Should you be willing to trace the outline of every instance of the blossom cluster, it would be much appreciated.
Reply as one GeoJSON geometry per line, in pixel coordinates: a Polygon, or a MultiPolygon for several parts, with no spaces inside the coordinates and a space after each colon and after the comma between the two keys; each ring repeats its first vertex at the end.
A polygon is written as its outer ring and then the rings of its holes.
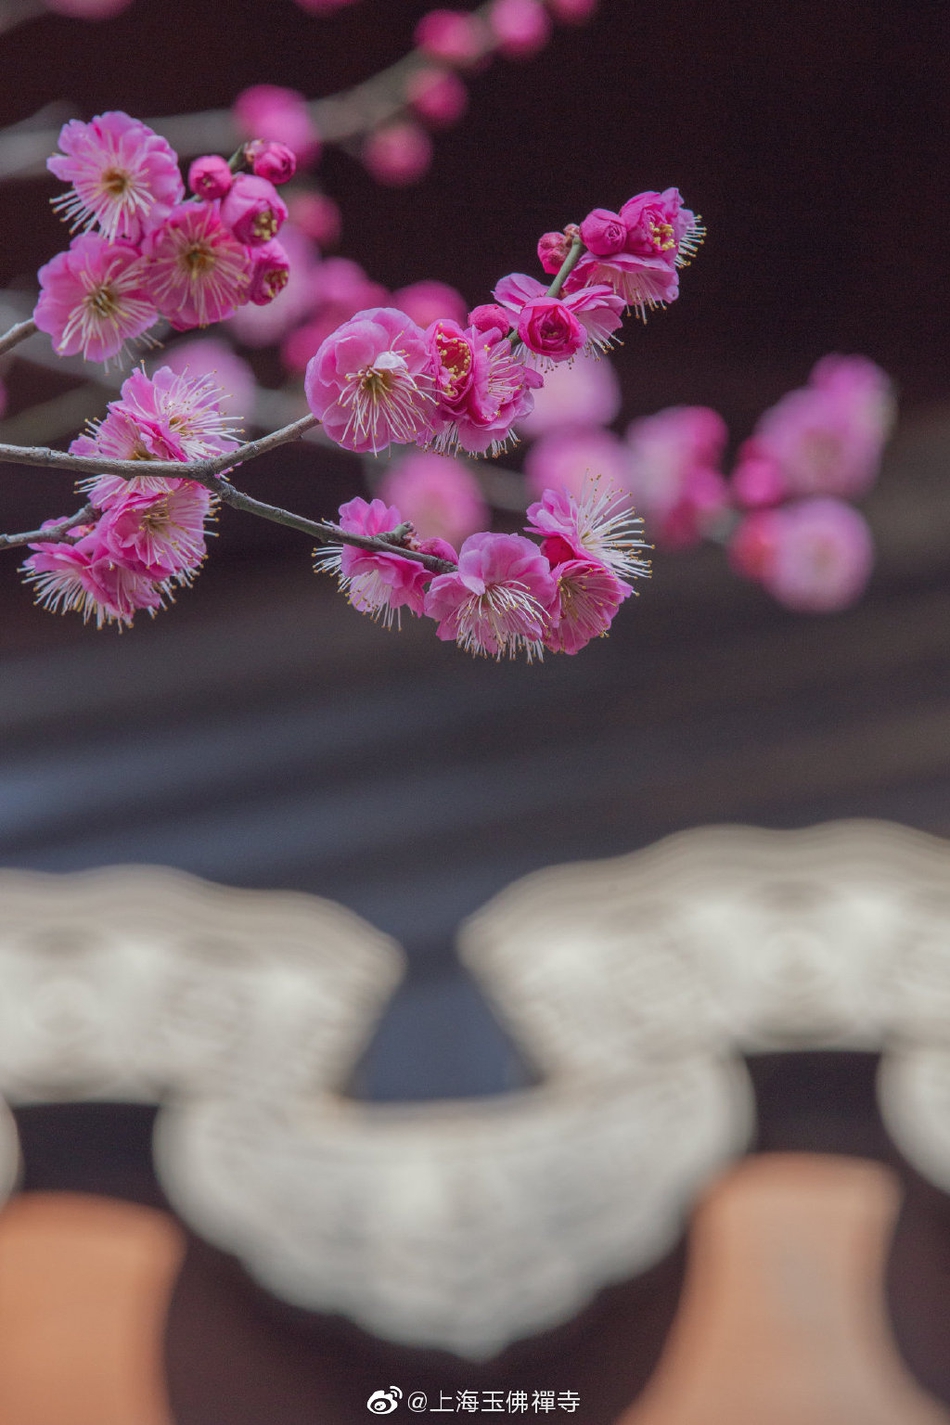
{"type": "Polygon", "coordinates": [[[33,316],[37,327],[51,336],[57,354],[109,362],[163,317],[178,331],[220,322],[248,302],[267,305],[287,283],[290,263],[277,235],[288,211],[275,185],[288,181],[295,169],[294,152],[280,143],[260,139],[246,144],[230,163],[215,155],[198,158],[188,171],[192,197],[186,198],[177,156],[165,139],[123,112],[112,110],[86,123],[73,119],[60,131],[60,152],[48,160],[49,170],[72,186],[53,205],[80,235],[38,272],[41,293],[33,316]]]}
{"type": "Polygon", "coordinates": [[[605,635],[622,602],[634,591],[629,579],[649,573],[649,565],[643,558],[642,523],[622,494],[592,479],[578,497],[562,491],[546,491],[540,501],[529,506],[526,534],[474,533],[463,542],[458,552],[443,538],[418,538],[397,507],[357,498],[340,507],[339,528],[346,533],[386,540],[392,547],[382,552],[340,544],[318,552],[317,567],[335,575],[353,606],[390,626],[403,610],[435,620],[438,638],[455,642],[466,651],[498,659],[524,652],[530,662],[546,650],[574,654],[594,637],[605,635]],[[436,572],[410,553],[444,561],[445,572],[436,572]],[[539,536],[539,544],[525,534],[539,536]]]}
{"type": "MultiPolygon", "coordinates": [[[[130,626],[137,611],[157,612],[180,586],[189,585],[206,557],[206,523],[215,511],[211,491],[191,479],[143,475],[130,479],[101,474],[81,483],[90,512],[89,519],[58,540],[34,543],[23,568],[40,604],[55,611],[77,610],[87,620],[130,626]]],[[[162,366],[151,379],[141,370],[134,371],[121,387],[120,399],[109,404],[106,416],[70,444],[71,454],[117,460],[187,462],[223,453],[237,444],[232,420],[222,413],[222,393],[209,376],[191,377],[162,366]]],[[[44,528],[56,528],[55,519],[44,528]]]]}
{"type": "Polygon", "coordinates": [[[441,316],[423,328],[397,308],[376,306],[357,312],[327,335],[306,367],[305,390],[309,406],[333,441],[354,452],[379,454],[393,443],[432,447],[440,453],[499,454],[515,437],[514,428],[533,408],[533,393],[544,385],[544,373],[583,354],[606,351],[621,325],[624,307],[640,311],[672,301],[678,296],[677,264],[684,262],[702,236],[702,228],[676,189],[637,195],[617,215],[618,241],[603,239],[603,209],[594,210],[582,225],[542,238],[538,252],[545,270],[556,275],[548,286],[524,273],[505,276],[493,290],[494,302],[474,308],[463,321],[441,316]],[[589,248],[585,230],[599,251],[589,248]]]}

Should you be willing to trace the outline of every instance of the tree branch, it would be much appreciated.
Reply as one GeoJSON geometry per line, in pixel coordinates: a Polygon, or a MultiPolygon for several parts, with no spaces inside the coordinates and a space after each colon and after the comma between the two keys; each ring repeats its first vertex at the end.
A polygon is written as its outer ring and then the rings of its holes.
{"type": "Polygon", "coordinates": [[[32,318],[15,324],[0,338],[0,355],[4,354],[25,339],[35,334],[38,330],[35,322],[32,318]]]}
{"type": "Polygon", "coordinates": [[[94,521],[98,513],[93,505],[88,503],[73,515],[44,528],[17,534],[7,535],[0,534],[0,549],[30,544],[53,542],[62,542],[69,531],[80,525],[94,521]]]}

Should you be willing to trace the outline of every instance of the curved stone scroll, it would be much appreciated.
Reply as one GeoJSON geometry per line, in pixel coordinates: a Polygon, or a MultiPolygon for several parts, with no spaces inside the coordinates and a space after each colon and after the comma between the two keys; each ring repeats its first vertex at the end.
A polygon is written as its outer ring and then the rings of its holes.
{"type": "MultiPolygon", "coordinates": [[[[268,1289],[309,1308],[344,1312],[382,1336],[478,1357],[571,1316],[602,1286],[646,1268],[674,1239],[700,1186],[745,1146],[750,1129],[750,1095],[739,1053],[768,1049],[883,1047],[891,1068],[950,1048],[950,845],[881,823],[854,822],[789,833],[725,827],[687,832],[629,857],[544,871],[510,887],[461,929],[462,954],[544,1080],[541,1088],[488,1100],[399,1107],[351,1103],[338,1095],[399,975],[398,947],[341,908],[306,896],[227,890],[169,871],[130,869],[60,877],[6,873],[0,880],[0,1095],[13,1102],[84,1097],[160,1100],[156,1161],[171,1201],[211,1240],[237,1254],[268,1289]]],[[[884,1101],[892,1129],[915,1161],[938,1180],[943,1111],[938,1102],[918,1139],[902,1134],[903,1100],[895,1089],[884,1101]]],[[[0,1179],[12,1182],[17,1147],[10,1127],[0,1139],[0,1179]]]]}

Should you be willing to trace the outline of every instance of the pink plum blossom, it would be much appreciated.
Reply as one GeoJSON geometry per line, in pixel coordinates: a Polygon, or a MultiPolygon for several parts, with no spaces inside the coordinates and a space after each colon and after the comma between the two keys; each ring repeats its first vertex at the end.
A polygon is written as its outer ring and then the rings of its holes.
{"type": "Polygon", "coordinates": [[[129,571],[143,575],[156,582],[168,580],[182,584],[190,583],[206,555],[205,521],[213,506],[211,492],[190,480],[166,480],[162,489],[127,488],[109,503],[96,529],[104,554],[129,571]]]}
{"type": "Polygon", "coordinates": [[[494,290],[496,301],[518,315],[518,335],[527,347],[544,360],[555,363],[569,359],[582,349],[605,348],[609,346],[611,335],[620,327],[623,302],[608,286],[588,286],[562,298],[549,298],[544,284],[525,274],[511,274],[500,281],[494,290]]]}
{"type": "Polygon", "coordinates": [[[496,303],[478,305],[468,315],[468,324],[479,332],[486,332],[495,329],[503,336],[508,335],[513,327],[512,313],[496,303]]]}
{"type": "Polygon", "coordinates": [[[628,486],[639,506],[656,521],[661,541],[673,548],[697,543],[708,526],[728,503],[728,489],[717,467],[728,435],[724,420],[715,411],[704,407],[672,407],[633,423],[626,432],[629,451],[628,486]]]}
{"type": "Polygon", "coordinates": [[[245,145],[245,156],[251,163],[254,175],[264,179],[275,185],[283,185],[293,178],[298,165],[294,151],[285,144],[273,139],[256,139],[245,145]]]}
{"type": "Polygon", "coordinates": [[[392,305],[405,313],[421,327],[426,328],[434,321],[444,318],[463,324],[466,318],[467,304],[459,292],[447,284],[432,280],[423,280],[395,291],[392,296],[392,305]]]}
{"type": "Polygon", "coordinates": [[[588,250],[596,256],[609,257],[624,250],[627,239],[627,229],[622,217],[618,214],[606,209],[598,208],[589,213],[580,226],[581,237],[588,250]]]}
{"type": "Polygon", "coordinates": [[[94,618],[98,628],[110,623],[131,627],[136,611],[145,610],[153,615],[164,606],[163,590],[154,581],[115,562],[105,551],[97,533],[95,529],[73,542],[52,542],[31,546],[34,551],[21,566],[28,582],[33,584],[36,602],[52,612],[79,611],[85,623],[94,618]]]}
{"type": "Polygon", "coordinates": [[[771,535],[773,543],[770,556],[764,560],[760,577],[765,588],[783,605],[796,611],[814,613],[834,612],[851,606],[864,591],[873,567],[874,551],[871,533],[862,515],[849,504],[835,498],[813,498],[795,502],[778,510],[765,512],[772,521],[771,535]]]}
{"type": "Polygon", "coordinates": [[[82,355],[86,360],[106,362],[119,354],[128,342],[140,336],[157,320],[156,307],[146,287],[146,269],[136,248],[124,242],[109,243],[105,237],[90,232],[74,239],[66,252],[59,253],[39,270],[40,296],[33,316],[38,328],[51,336],[56,353],[61,356],[82,355]]]}
{"type": "Polygon", "coordinates": [[[581,494],[588,476],[597,474],[619,489],[625,489],[627,482],[628,453],[625,446],[613,432],[592,426],[582,427],[561,427],[542,437],[533,444],[525,460],[525,473],[532,493],[539,496],[547,489],[563,489],[576,496],[581,494]]]}
{"type": "Polygon", "coordinates": [[[612,570],[619,578],[646,577],[650,571],[649,563],[637,553],[648,546],[642,537],[643,520],[634,514],[628,495],[594,476],[587,481],[579,496],[565,491],[546,490],[540,501],[529,506],[527,531],[541,536],[543,551],[554,567],[573,558],[594,560],[612,570]]]}
{"type": "Polygon", "coordinates": [[[212,201],[223,198],[232,186],[234,176],[227,161],[219,155],[207,155],[195,159],[191,164],[188,171],[188,186],[191,192],[204,201],[212,201]]]}
{"type": "Polygon", "coordinates": [[[490,513],[477,480],[464,462],[429,452],[412,453],[386,474],[379,489],[383,498],[396,504],[422,537],[440,537],[454,546],[489,523],[490,513]]]}
{"type": "Polygon", "coordinates": [[[542,379],[513,355],[510,342],[493,326],[483,333],[474,328],[462,329],[458,323],[444,320],[433,323],[426,334],[436,381],[437,406],[427,440],[434,434],[434,445],[444,455],[459,447],[473,454],[498,453],[510,442],[513,423],[530,409],[534,391],[542,379]]]}
{"type": "Polygon", "coordinates": [[[427,57],[458,66],[467,66],[477,61],[485,51],[488,40],[484,22],[475,14],[447,9],[436,9],[427,13],[417,24],[414,35],[416,45],[427,57]]]}
{"type": "Polygon", "coordinates": [[[457,571],[434,577],[425,598],[424,612],[438,622],[437,635],[441,640],[454,640],[464,651],[499,658],[524,650],[529,661],[542,656],[543,642],[557,594],[548,561],[533,542],[519,535],[480,533],[469,536],[460,549],[457,571]]]}
{"type": "Polygon", "coordinates": [[[431,359],[424,333],[409,317],[393,308],[374,308],[358,313],[326,338],[306,368],[305,389],[308,405],[332,440],[350,450],[378,454],[392,442],[409,443],[428,432],[435,409],[435,393],[431,359]]]}
{"type": "Polygon", "coordinates": [[[287,145],[294,153],[300,165],[311,166],[319,159],[321,147],[320,137],[312,120],[305,96],[295,90],[280,86],[261,84],[245,89],[234,103],[234,115],[239,127],[249,140],[257,139],[274,140],[287,145]]]}
{"type": "Polygon", "coordinates": [[[222,222],[216,204],[183,203],[173,208],[162,224],[147,235],[143,249],[147,264],[145,278],[148,291],[155,305],[178,331],[223,321],[247,300],[252,276],[252,259],[244,245],[238,241],[222,222]]]}
{"type": "Polygon", "coordinates": [[[424,129],[409,119],[390,123],[372,133],[364,143],[361,154],[364,165],[377,182],[390,186],[405,186],[416,182],[426,173],[431,163],[433,152],[432,141],[424,129]]]}
{"type": "Polygon", "coordinates": [[[220,219],[240,243],[253,247],[262,245],[274,239],[287,217],[287,207],[271,182],[255,174],[239,173],[234,179],[220,206],[220,219]]]}
{"type": "Polygon", "coordinates": [[[588,252],[581,257],[566,280],[564,291],[572,293],[587,287],[607,287],[622,299],[623,304],[635,311],[641,318],[645,318],[646,312],[674,301],[678,295],[679,288],[677,270],[661,257],[641,257],[622,252],[604,259],[588,252]]]}
{"type": "Polygon", "coordinates": [[[452,125],[463,116],[468,106],[468,91],[463,81],[454,71],[430,66],[426,66],[411,73],[407,82],[406,95],[409,103],[416,115],[432,127],[440,128],[452,125]]]}
{"type": "Polygon", "coordinates": [[[66,194],[54,200],[52,205],[76,227],[90,228],[97,224],[110,242],[123,237],[138,242],[155,206],[170,206],[180,201],[184,191],[176,155],[167,141],[144,124],[119,111],[109,111],[86,123],[73,119],[63,126],[58,141],[63,152],[47,159],[48,170],[74,186],[66,194]]]}
{"type": "MultiPolygon", "coordinates": [[[[580,353],[572,363],[559,365],[545,374],[544,386],[534,394],[534,409],[520,419],[519,430],[529,439],[566,427],[586,427],[609,424],[619,412],[621,401],[619,382],[615,371],[609,360],[580,353]]],[[[626,483],[625,478],[617,481],[622,485],[626,483]]]]}
{"type": "MultiPolygon", "coordinates": [[[[431,571],[418,561],[385,552],[368,551],[342,543],[317,552],[315,568],[336,575],[352,606],[391,626],[404,606],[417,617],[423,613],[425,586],[432,577],[431,571]]],[[[358,497],[340,507],[338,526],[347,533],[372,537],[387,534],[405,522],[399,509],[376,499],[369,503],[358,497]]],[[[416,541],[413,547],[455,562],[455,550],[441,539],[416,541]]]]}
{"type": "Polygon", "coordinates": [[[620,214],[627,231],[625,250],[632,255],[643,257],[660,257],[670,265],[684,266],[694,254],[706,234],[702,224],[693,212],[683,207],[682,198],[677,188],[670,188],[661,193],[650,191],[639,194],[624,204],[620,214]]]}
{"type": "Polygon", "coordinates": [[[576,559],[563,562],[552,569],[557,591],[557,606],[544,640],[545,647],[551,651],[575,654],[592,639],[606,634],[622,602],[633,593],[632,587],[597,560],[576,559]]]}
{"type": "Polygon", "coordinates": [[[223,453],[239,443],[234,431],[235,421],[222,410],[223,393],[216,379],[210,374],[179,373],[164,365],[149,378],[141,369],[134,370],[122,385],[118,402],[110,403],[110,412],[120,411],[134,420],[142,431],[148,432],[181,451],[180,459],[195,460],[223,453]]]}
{"type": "Polygon", "coordinates": [[[551,21],[543,4],[538,0],[492,0],[488,15],[489,24],[501,54],[510,59],[522,59],[529,58],[545,47],[550,37],[551,21]]]}
{"type": "Polygon", "coordinates": [[[790,495],[824,494],[854,498],[865,493],[877,476],[883,447],[894,418],[894,402],[888,378],[875,364],[862,357],[828,356],[816,365],[807,386],[788,393],[759,420],[752,438],[754,452],[775,462],[790,495]]]}

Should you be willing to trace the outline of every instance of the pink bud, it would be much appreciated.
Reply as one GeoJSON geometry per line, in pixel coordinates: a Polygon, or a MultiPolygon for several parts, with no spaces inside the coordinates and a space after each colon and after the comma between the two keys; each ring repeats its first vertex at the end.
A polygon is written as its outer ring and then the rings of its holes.
{"type": "Polygon", "coordinates": [[[589,214],[580,226],[581,238],[590,252],[599,257],[607,257],[621,252],[624,248],[627,237],[626,225],[618,213],[598,207],[589,214]]]}
{"type": "Polygon", "coordinates": [[[550,38],[551,22],[547,12],[539,0],[494,0],[489,13],[489,22],[500,51],[507,59],[518,59],[527,58],[542,50],[550,38]]]}
{"type": "Polygon", "coordinates": [[[249,300],[256,305],[261,306],[267,305],[276,298],[286,285],[290,274],[290,266],[287,253],[280,242],[274,239],[254,249],[249,300]]]}
{"type": "Polygon", "coordinates": [[[414,36],[416,44],[428,57],[454,65],[467,66],[479,60],[487,48],[487,37],[482,23],[474,14],[446,9],[436,9],[423,16],[416,27],[414,36]]]}
{"type": "Polygon", "coordinates": [[[339,240],[341,229],[341,217],[338,205],[325,194],[316,192],[303,192],[288,195],[287,201],[291,222],[322,248],[332,246],[339,240]]]}
{"type": "Polygon", "coordinates": [[[597,8],[598,0],[547,0],[548,7],[559,22],[571,24],[583,24],[593,15],[597,8]]]}
{"type": "Polygon", "coordinates": [[[557,275],[570,250],[571,244],[566,234],[562,232],[549,232],[542,236],[538,244],[538,256],[543,270],[551,275],[557,275]]]}
{"type": "Polygon", "coordinates": [[[483,332],[495,329],[501,332],[504,337],[512,328],[512,313],[498,304],[490,304],[479,305],[469,313],[468,319],[469,325],[483,332]]]}
{"type": "Polygon", "coordinates": [[[745,577],[758,582],[764,578],[772,566],[777,545],[778,533],[775,513],[771,511],[758,511],[745,517],[733,533],[728,548],[729,561],[734,570],[745,577]]]}
{"type": "Polygon", "coordinates": [[[390,186],[402,186],[414,183],[423,176],[429,167],[432,156],[432,143],[427,133],[416,124],[408,120],[391,124],[374,132],[365,143],[362,150],[362,159],[368,171],[378,182],[390,186]]]}
{"type": "Polygon", "coordinates": [[[233,181],[233,175],[226,160],[218,155],[207,155],[193,160],[188,172],[188,184],[190,191],[202,200],[211,201],[222,198],[228,193],[233,181]]]}
{"type": "Polygon", "coordinates": [[[238,174],[221,205],[220,214],[222,221],[240,242],[252,247],[261,246],[275,237],[287,215],[287,208],[271,183],[265,179],[249,174],[238,174]]]}
{"type": "Polygon", "coordinates": [[[281,185],[291,180],[296,172],[297,163],[295,154],[287,145],[275,140],[255,139],[245,146],[245,153],[252,166],[255,175],[265,179],[275,185],[281,185]]]}
{"type": "Polygon", "coordinates": [[[407,84],[407,98],[415,113],[433,127],[447,126],[457,121],[464,113],[468,104],[468,92],[462,80],[452,71],[426,67],[412,73],[407,84]]]}

